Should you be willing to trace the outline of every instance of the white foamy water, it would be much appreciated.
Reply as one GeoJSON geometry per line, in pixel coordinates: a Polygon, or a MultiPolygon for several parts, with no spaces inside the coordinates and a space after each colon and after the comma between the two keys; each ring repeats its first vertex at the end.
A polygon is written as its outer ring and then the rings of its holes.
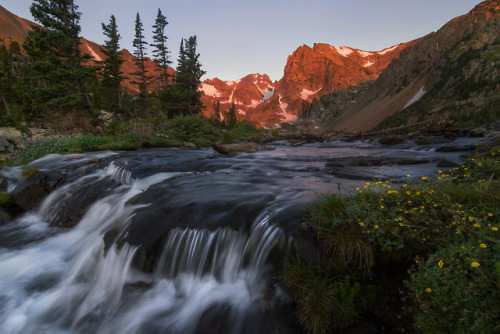
{"type": "MultiPolygon", "coordinates": [[[[47,197],[36,212],[31,212],[0,228],[0,233],[8,233],[9,237],[20,241],[0,247],[0,334],[103,333],[187,333],[200,332],[200,322],[208,318],[217,318],[225,333],[245,332],[245,318],[263,311],[262,302],[268,283],[269,266],[268,260],[274,250],[288,248],[289,239],[280,228],[272,226],[266,213],[259,216],[247,233],[220,227],[214,231],[175,228],[167,235],[159,263],[153,273],[141,272],[132,265],[139,246],[104,241],[107,231],[117,231],[115,238],[123,234],[135,210],[148,206],[143,204],[130,204],[130,199],[152,186],[163,182],[170,178],[191,173],[161,173],[135,180],[129,172],[111,163],[106,169],[97,171],[60,188],[47,197]],[[50,227],[48,222],[57,222],[60,210],[77,194],[80,188],[108,180],[115,180],[115,188],[106,196],[93,202],[75,228],[63,229],[50,227]]],[[[278,291],[275,298],[281,298],[278,291]]]]}

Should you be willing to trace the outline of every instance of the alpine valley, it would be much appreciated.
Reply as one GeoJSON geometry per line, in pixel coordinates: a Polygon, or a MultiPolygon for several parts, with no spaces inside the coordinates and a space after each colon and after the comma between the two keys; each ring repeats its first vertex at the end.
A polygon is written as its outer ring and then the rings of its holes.
{"type": "MultiPolygon", "coordinates": [[[[312,47],[305,45],[299,47],[288,57],[282,78],[273,83],[267,74],[250,74],[238,80],[223,81],[216,78],[204,80],[199,89],[202,93],[201,99],[205,107],[203,112],[206,117],[211,117],[217,104],[223,118],[234,103],[238,120],[249,120],[260,127],[269,128],[292,122],[302,131],[321,133],[367,133],[375,128],[379,130],[399,127],[410,128],[441,129],[472,126],[493,122],[500,117],[500,87],[499,83],[500,55],[500,4],[498,0],[489,0],[483,2],[466,14],[450,21],[437,31],[415,40],[392,46],[380,51],[365,51],[343,46],[339,47],[317,42],[312,47]]],[[[17,16],[0,6],[0,43],[22,42],[33,23],[17,16]]],[[[126,78],[123,87],[134,94],[138,87],[132,84],[133,73],[137,71],[133,55],[124,49],[122,53],[125,61],[121,68],[126,78]]],[[[81,47],[82,51],[92,56],[95,61],[100,61],[104,56],[98,44],[82,38],[81,47]]],[[[148,59],[146,65],[151,73],[155,73],[155,63],[148,59]]]]}

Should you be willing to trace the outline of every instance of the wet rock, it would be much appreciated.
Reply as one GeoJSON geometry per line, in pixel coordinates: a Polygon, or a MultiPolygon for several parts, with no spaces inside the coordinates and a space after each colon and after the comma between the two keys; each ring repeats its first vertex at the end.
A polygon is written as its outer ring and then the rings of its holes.
{"type": "Polygon", "coordinates": [[[50,192],[47,188],[46,176],[42,174],[32,178],[26,179],[22,179],[17,185],[13,191],[12,194],[15,203],[20,207],[25,210],[32,210],[36,208],[40,203],[50,192]]]}
{"type": "Polygon", "coordinates": [[[476,145],[447,145],[436,148],[435,152],[453,152],[468,151],[472,151],[476,149],[476,145]]]}
{"type": "Polygon", "coordinates": [[[7,179],[5,177],[1,176],[0,177],[0,192],[4,192],[7,191],[8,185],[7,179]]]}
{"type": "Polygon", "coordinates": [[[51,226],[56,226],[66,228],[75,226],[86,213],[89,207],[98,200],[110,194],[113,188],[117,186],[114,180],[107,179],[109,180],[90,181],[85,184],[79,186],[78,191],[69,188],[64,197],[57,201],[57,206],[44,212],[44,219],[49,222],[51,226]]]}
{"type": "Polygon", "coordinates": [[[188,142],[184,142],[182,146],[180,147],[185,148],[196,148],[196,145],[194,143],[188,142]]]}
{"type": "Polygon", "coordinates": [[[443,168],[452,168],[457,167],[460,165],[452,161],[446,159],[442,159],[437,163],[436,167],[443,168]]]}
{"type": "Polygon", "coordinates": [[[480,127],[473,129],[469,132],[469,136],[476,137],[481,137],[485,136],[485,134],[489,131],[484,127],[480,127]]]}
{"type": "Polygon", "coordinates": [[[394,135],[390,135],[385,137],[384,137],[379,140],[379,144],[386,145],[392,145],[400,143],[404,141],[406,139],[403,137],[394,135]]]}
{"type": "Polygon", "coordinates": [[[240,152],[247,153],[254,152],[255,150],[258,146],[258,144],[254,142],[241,143],[227,144],[223,144],[220,142],[213,142],[212,147],[216,152],[227,155],[227,154],[240,152]]]}
{"type": "Polygon", "coordinates": [[[11,216],[5,209],[0,206],[0,225],[4,223],[10,219],[11,217],[11,216]]]}

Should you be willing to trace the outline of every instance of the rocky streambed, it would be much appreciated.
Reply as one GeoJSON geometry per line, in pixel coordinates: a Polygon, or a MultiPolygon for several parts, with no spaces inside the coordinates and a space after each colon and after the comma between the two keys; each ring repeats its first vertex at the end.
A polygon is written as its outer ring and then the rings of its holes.
{"type": "Polygon", "coordinates": [[[464,162],[464,155],[482,140],[477,138],[460,138],[450,139],[439,137],[417,145],[416,141],[399,142],[389,146],[380,144],[374,140],[355,141],[335,140],[318,143],[274,142],[259,146],[254,153],[218,154],[212,149],[146,149],[130,152],[97,152],[66,156],[50,155],[27,166],[38,172],[27,178],[21,177],[21,168],[0,168],[0,184],[12,194],[13,205],[0,220],[0,333],[256,333],[300,333],[294,322],[287,293],[275,279],[285,256],[297,250],[304,253],[315,247],[300,234],[306,208],[317,192],[349,192],[374,178],[390,180],[396,184],[408,181],[407,174],[414,178],[437,175],[437,171],[464,162]]]}

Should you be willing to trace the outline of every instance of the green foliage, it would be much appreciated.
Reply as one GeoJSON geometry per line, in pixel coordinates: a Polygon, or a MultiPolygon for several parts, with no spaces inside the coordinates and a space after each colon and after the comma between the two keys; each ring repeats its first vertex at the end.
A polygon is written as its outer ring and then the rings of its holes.
{"type": "Polygon", "coordinates": [[[172,118],[171,128],[166,132],[171,136],[182,141],[193,143],[198,146],[205,147],[210,146],[212,142],[217,141],[220,135],[216,129],[208,123],[208,121],[201,116],[195,115],[188,115],[186,116],[180,116],[172,118]]]}
{"type": "Polygon", "coordinates": [[[28,147],[24,150],[17,152],[8,164],[13,165],[25,165],[48,154],[67,154],[100,149],[104,145],[112,140],[112,138],[89,136],[77,136],[75,137],[63,138],[34,143],[33,145],[28,147]]]}
{"type": "Polygon", "coordinates": [[[156,63],[158,67],[160,74],[159,78],[161,85],[163,89],[168,85],[169,77],[167,70],[172,62],[169,58],[169,52],[166,45],[167,40],[167,36],[165,34],[165,28],[168,24],[166,17],[162,13],[160,9],[158,9],[157,17],[153,26],[153,36],[154,44],[150,45],[154,47],[153,52],[153,59],[156,63]]]}
{"type": "Polygon", "coordinates": [[[0,207],[4,208],[5,209],[10,209],[15,203],[13,197],[11,193],[0,193],[0,207]]]}
{"type": "Polygon", "coordinates": [[[233,102],[231,107],[227,113],[226,118],[226,124],[228,128],[233,128],[236,124],[237,123],[236,108],[234,102],[233,102]]]}
{"type": "Polygon", "coordinates": [[[323,272],[321,268],[301,259],[297,257],[290,260],[282,277],[282,281],[292,295],[297,304],[297,317],[308,333],[328,333],[334,328],[338,329],[344,327],[352,322],[357,314],[355,302],[360,290],[360,283],[352,282],[349,276],[341,278],[333,278],[323,272]]]}
{"type": "Polygon", "coordinates": [[[80,27],[79,22],[81,14],[72,0],[42,1],[38,0],[32,3],[30,10],[36,21],[44,26],[42,27],[35,26],[28,33],[23,46],[29,58],[25,73],[27,83],[25,87],[29,87],[24,96],[30,109],[37,113],[59,110],[91,108],[90,101],[84,85],[85,78],[89,75],[90,71],[88,67],[84,66],[84,61],[90,59],[88,55],[82,54],[80,48],[80,27]]]}
{"type": "Polygon", "coordinates": [[[122,75],[121,67],[124,61],[120,52],[118,28],[116,22],[114,15],[111,15],[109,25],[102,24],[103,33],[108,39],[105,41],[104,46],[101,50],[106,57],[100,64],[102,79],[101,84],[104,91],[104,99],[106,99],[106,106],[112,110],[121,109],[122,107],[122,97],[121,84],[124,79],[122,75]]]}
{"type": "Polygon", "coordinates": [[[239,122],[231,129],[227,131],[223,132],[224,141],[228,142],[240,139],[252,139],[254,140],[259,137],[261,131],[257,129],[253,123],[247,120],[242,120],[244,121],[239,122]]]}
{"type": "Polygon", "coordinates": [[[175,85],[180,95],[184,97],[184,100],[187,104],[186,114],[199,114],[202,110],[203,106],[200,100],[201,94],[198,90],[201,78],[206,72],[201,69],[201,64],[199,60],[200,55],[197,51],[197,38],[195,35],[186,40],[182,39],[179,53],[178,64],[175,77],[175,85]]]}
{"type": "MultiPolygon", "coordinates": [[[[335,280],[338,276],[347,275],[364,286],[374,286],[379,299],[384,291],[395,291],[399,287],[409,308],[407,316],[413,318],[415,327],[420,332],[430,333],[471,332],[492,333],[497,331],[500,272],[500,244],[498,237],[500,226],[500,164],[498,160],[500,148],[496,147],[490,151],[474,155],[463,165],[448,172],[441,171],[432,182],[426,177],[415,179],[408,175],[408,183],[399,184],[377,181],[369,182],[348,196],[328,195],[318,195],[310,210],[308,218],[319,247],[319,268],[311,270],[312,265],[303,260],[292,260],[286,269],[290,272],[283,275],[285,285],[291,288],[294,299],[299,304],[301,296],[294,292],[300,284],[289,280],[293,277],[303,280],[297,268],[303,268],[320,279],[335,280]],[[390,276],[408,271],[410,276],[403,285],[404,276],[395,281],[390,279],[380,280],[380,276],[390,276]],[[416,255],[416,267],[412,260],[416,255]]],[[[377,314],[377,303],[362,300],[362,295],[356,303],[368,308],[365,312],[377,314]]],[[[298,312],[308,312],[302,308],[298,312]]]]}
{"type": "Polygon", "coordinates": [[[485,229],[462,243],[448,243],[426,259],[417,257],[416,263],[409,271],[411,277],[406,283],[408,290],[408,302],[412,305],[410,312],[414,313],[415,328],[422,333],[491,333],[498,332],[498,317],[500,294],[498,286],[500,276],[497,269],[500,265],[500,243],[497,235],[493,235],[492,230],[485,229]]]}

